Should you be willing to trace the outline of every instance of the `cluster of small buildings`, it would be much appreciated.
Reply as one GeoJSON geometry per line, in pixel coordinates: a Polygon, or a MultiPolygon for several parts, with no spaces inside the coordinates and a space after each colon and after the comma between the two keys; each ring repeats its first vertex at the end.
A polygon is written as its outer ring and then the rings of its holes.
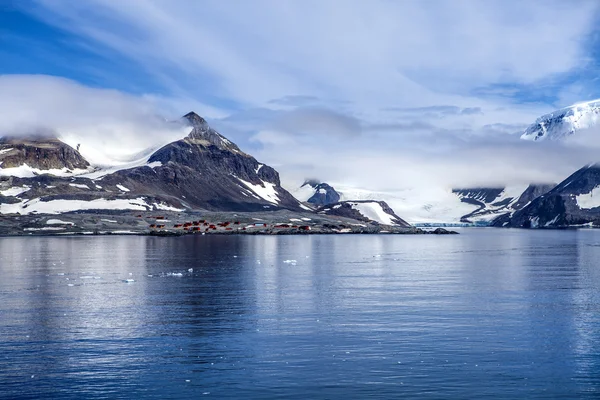
{"type": "MultiPolygon", "coordinates": [[[[171,226],[159,222],[167,221],[164,216],[151,216],[150,218],[155,219],[157,223],[150,224],[149,228],[154,231],[163,230],[167,230],[183,231],[187,233],[204,233],[236,231],[253,231],[282,230],[286,229],[290,230],[309,231],[312,229],[307,225],[297,225],[282,223],[277,224],[257,223],[253,223],[249,225],[243,226],[242,222],[238,221],[229,221],[214,223],[204,220],[188,221],[181,223],[176,223],[171,226]]],[[[142,215],[137,215],[138,218],[142,218],[142,215]]]]}

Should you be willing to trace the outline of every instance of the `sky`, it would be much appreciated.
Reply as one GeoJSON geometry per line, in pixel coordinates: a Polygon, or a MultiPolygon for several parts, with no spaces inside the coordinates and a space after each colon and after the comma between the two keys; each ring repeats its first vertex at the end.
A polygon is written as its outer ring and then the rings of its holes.
{"type": "Polygon", "coordinates": [[[64,134],[80,134],[95,144],[140,152],[149,143],[167,142],[182,134],[165,123],[193,110],[247,152],[277,169],[287,187],[299,185],[308,178],[375,190],[396,190],[422,185],[459,186],[558,181],[595,157],[600,141],[588,133],[589,141],[582,144],[531,143],[519,140],[519,134],[540,115],[571,104],[600,97],[600,37],[599,32],[600,2],[593,0],[549,1],[521,0],[433,0],[411,1],[369,0],[263,0],[228,2],[214,0],[85,0],[0,0],[0,133],[24,132],[42,127],[64,134]]]}

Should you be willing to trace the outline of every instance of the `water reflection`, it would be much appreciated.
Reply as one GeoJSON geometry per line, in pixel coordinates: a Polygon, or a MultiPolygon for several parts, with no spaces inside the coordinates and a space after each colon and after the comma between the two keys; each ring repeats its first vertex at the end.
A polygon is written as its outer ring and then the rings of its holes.
{"type": "Polygon", "coordinates": [[[539,398],[598,394],[600,357],[594,346],[599,338],[600,231],[561,231],[465,230],[461,236],[423,236],[195,236],[180,238],[127,237],[61,238],[0,238],[0,319],[3,325],[0,334],[0,398],[60,398],[126,397],[171,398],[194,397],[207,393],[222,398],[419,397],[450,397],[539,398]]]}

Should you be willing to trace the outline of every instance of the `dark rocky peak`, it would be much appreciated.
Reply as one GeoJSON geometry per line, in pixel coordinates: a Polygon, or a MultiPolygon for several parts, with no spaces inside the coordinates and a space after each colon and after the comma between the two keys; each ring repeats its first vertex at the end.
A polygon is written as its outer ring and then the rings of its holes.
{"type": "Polygon", "coordinates": [[[529,185],[525,191],[521,195],[517,201],[513,204],[512,208],[515,210],[520,210],[531,202],[535,199],[547,193],[553,189],[557,185],[554,183],[550,184],[533,184],[529,185]]]}
{"type": "Polygon", "coordinates": [[[307,186],[311,186],[316,192],[306,201],[319,207],[328,205],[336,203],[340,201],[341,197],[340,195],[333,187],[326,183],[322,183],[319,181],[314,179],[306,180],[302,187],[307,186]]]}
{"type": "Polygon", "coordinates": [[[183,118],[192,128],[192,130],[186,139],[191,142],[197,144],[207,147],[212,145],[222,150],[226,150],[243,154],[236,144],[232,142],[210,127],[206,120],[194,112],[193,111],[186,114],[183,118]]]}
{"type": "Polygon", "coordinates": [[[208,125],[205,119],[200,116],[194,112],[192,111],[183,116],[193,127],[203,127],[208,125]]]}

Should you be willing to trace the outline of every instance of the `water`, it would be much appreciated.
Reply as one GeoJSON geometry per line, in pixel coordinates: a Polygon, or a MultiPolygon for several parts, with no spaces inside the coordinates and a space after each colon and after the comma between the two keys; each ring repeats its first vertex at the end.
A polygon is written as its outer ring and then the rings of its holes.
{"type": "Polygon", "coordinates": [[[532,231],[489,229],[467,229],[455,236],[202,236],[175,238],[131,237],[54,237],[0,238],[0,399],[74,398],[332,398],[600,398],[600,231],[532,231]]]}

